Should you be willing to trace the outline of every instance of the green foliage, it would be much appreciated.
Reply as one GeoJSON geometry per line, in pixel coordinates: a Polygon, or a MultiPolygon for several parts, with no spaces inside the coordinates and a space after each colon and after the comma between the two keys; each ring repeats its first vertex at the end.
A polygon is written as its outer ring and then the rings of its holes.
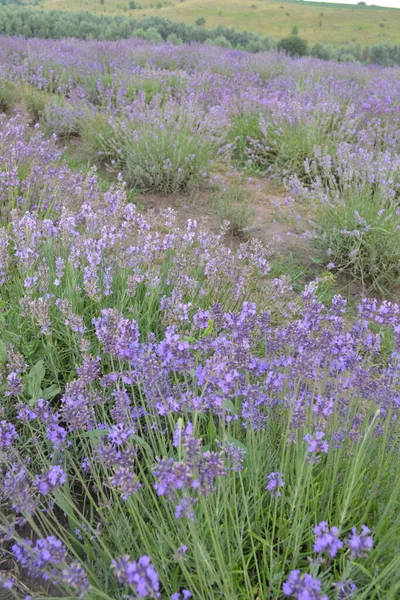
{"type": "Polygon", "coordinates": [[[308,47],[308,42],[302,38],[301,38],[296,35],[292,35],[284,38],[280,40],[277,46],[278,50],[285,52],[291,56],[300,57],[307,55],[308,47]]]}
{"type": "Polygon", "coordinates": [[[206,22],[204,17],[200,17],[196,20],[195,24],[200,27],[205,25],[206,22]]]}
{"type": "Polygon", "coordinates": [[[130,0],[129,2],[129,6],[130,10],[135,10],[137,8],[135,0],[130,0]]]}
{"type": "Polygon", "coordinates": [[[14,85],[9,82],[0,82],[0,113],[5,113],[9,111],[13,108],[16,103],[18,99],[18,94],[16,89],[14,85]]]}
{"type": "Polygon", "coordinates": [[[293,35],[297,35],[299,33],[299,29],[297,25],[296,25],[292,28],[291,33],[293,35]]]}
{"type": "Polygon", "coordinates": [[[365,289],[383,294],[391,292],[400,282],[400,217],[395,206],[387,202],[379,192],[371,193],[360,185],[360,191],[354,190],[350,193],[344,194],[337,203],[319,207],[316,218],[317,245],[323,252],[326,263],[333,263],[335,269],[345,272],[353,279],[360,282],[365,289]]]}

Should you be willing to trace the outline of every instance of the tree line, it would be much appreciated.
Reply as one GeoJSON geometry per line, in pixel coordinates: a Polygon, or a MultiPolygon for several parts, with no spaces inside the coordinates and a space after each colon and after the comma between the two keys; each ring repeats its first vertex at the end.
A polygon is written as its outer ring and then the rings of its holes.
{"type": "Polygon", "coordinates": [[[400,46],[386,42],[369,47],[363,47],[356,43],[349,43],[336,47],[329,44],[318,43],[310,45],[296,33],[277,41],[273,38],[246,31],[241,32],[221,25],[211,29],[204,27],[206,23],[204,18],[198,20],[193,26],[160,17],[148,17],[141,19],[123,15],[113,16],[91,14],[87,12],[51,11],[35,10],[19,5],[20,0],[0,0],[0,35],[32,37],[51,39],[74,38],[85,40],[108,40],[112,41],[134,37],[142,38],[152,42],[168,41],[174,44],[180,44],[194,42],[201,43],[257,53],[276,48],[294,56],[310,56],[326,60],[336,60],[342,62],[359,62],[390,66],[400,65],[400,46]]]}

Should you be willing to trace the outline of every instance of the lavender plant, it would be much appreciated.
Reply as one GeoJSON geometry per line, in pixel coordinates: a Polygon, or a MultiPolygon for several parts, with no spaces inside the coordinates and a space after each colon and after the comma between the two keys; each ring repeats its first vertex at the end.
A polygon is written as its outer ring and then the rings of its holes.
{"type": "MultiPolygon", "coordinates": [[[[396,303],[360,298],[355,309],[336,293],[329,304],[319,301],[316,281],[295,294],[285,279],[270,272],[271,251],[253,238],[232,249],[225,243],[226,227],[211,233],[193,220],[181,225],[173,209],[143,214],[129,201],[122,174],[107,191],[100,187],[94,168],[84,175],[67,167],[57,137],[45,138],[39,125],[31,129],[20,116],[0,121],[1,186],[0,297],[0,529],[5,555],[20,564],[19,572],[0,573],[0,587],[18,599],[24,574],[39,581],[31,596],[121,600],[127,598],[200,599],[396,599],[399,591],[399,353],[400,309],[396,303]]],[[[397,240],[398,157],[397,110],[388,107],[388,94],[396,95],[400,81],[395,70],[389,79],[381,70],[264,55],[254,56],[213,48],[127,41],[114,44],[0,39],[0,62],[6,80],[46,93],[48,127],[70,126],[70,107],[78,118],[76,133],[86,138],[91,121],[101,123],[93,144],[103,163],[129,175],[129,182],[144,189],[175,192],[197,183],[256,145],[243,134],[235,148],[231,134],[241,115],[272,115],[261,146],[274,141],[268,162],[299,201],[313,201],[323,241],[340,257],[354,250],[325,240],[332,222],[345,238],[361,244],[359,237],[341,232],[360,230],[364,257],[370,234],[390,214],[391,240],[397,240]],[[283,161],[293,128],[309,132],[305,155],[292,148],[295,161],[283,161]],[[358,226],[340,224],[351,213],[358,226]]],[[[380,258],[390,251],[382,240],[380,258]]],[[[393,280],[393,270],[380,268],[393,280]]]]}

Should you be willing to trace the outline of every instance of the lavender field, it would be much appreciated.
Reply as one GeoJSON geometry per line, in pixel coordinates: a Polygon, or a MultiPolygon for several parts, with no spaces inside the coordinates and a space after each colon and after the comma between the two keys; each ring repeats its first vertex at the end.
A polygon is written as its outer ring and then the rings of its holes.
{"type": "Polygon", "coordinates": [[[0,598],[46,598],[212,600],[344,600],[400,599],[400,308],[398,304],[400,274],[400,70],[290,58],[274,52],[257,55],[201,45],[152,44],[138,39],[115,42],[50,41],[0,37],[0,311],[0,533],[0,598]],[[255,235],[251,190],[270,187],[281,201],[276,214],[296,229],[299,255],[284,254],[288,241],[255,235]],[[304,253],[311,256],[315,269],[300,277],[301,272],[304,253]],[[194,215],[208,215],[209,219],[186,218],[192,202],[194,215]]]}

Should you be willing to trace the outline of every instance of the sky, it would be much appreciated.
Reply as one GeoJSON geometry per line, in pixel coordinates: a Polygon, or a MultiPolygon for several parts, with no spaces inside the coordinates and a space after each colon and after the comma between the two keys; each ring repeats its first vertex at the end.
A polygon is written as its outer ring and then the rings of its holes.
{"type": "MultiPolygon", "coordinates": [[[[374,5],[385,7],[400,8],[400,0],[365,0],[367,5],[369,5],[376,4],[374,5]]],[[[339,4],[343,3],[356,5],[357,4],[359,0],[325,0],[327,1],[339,4]]],[[[323,0],[317,0],[320,1],[325,1],[323,0]]]]}

